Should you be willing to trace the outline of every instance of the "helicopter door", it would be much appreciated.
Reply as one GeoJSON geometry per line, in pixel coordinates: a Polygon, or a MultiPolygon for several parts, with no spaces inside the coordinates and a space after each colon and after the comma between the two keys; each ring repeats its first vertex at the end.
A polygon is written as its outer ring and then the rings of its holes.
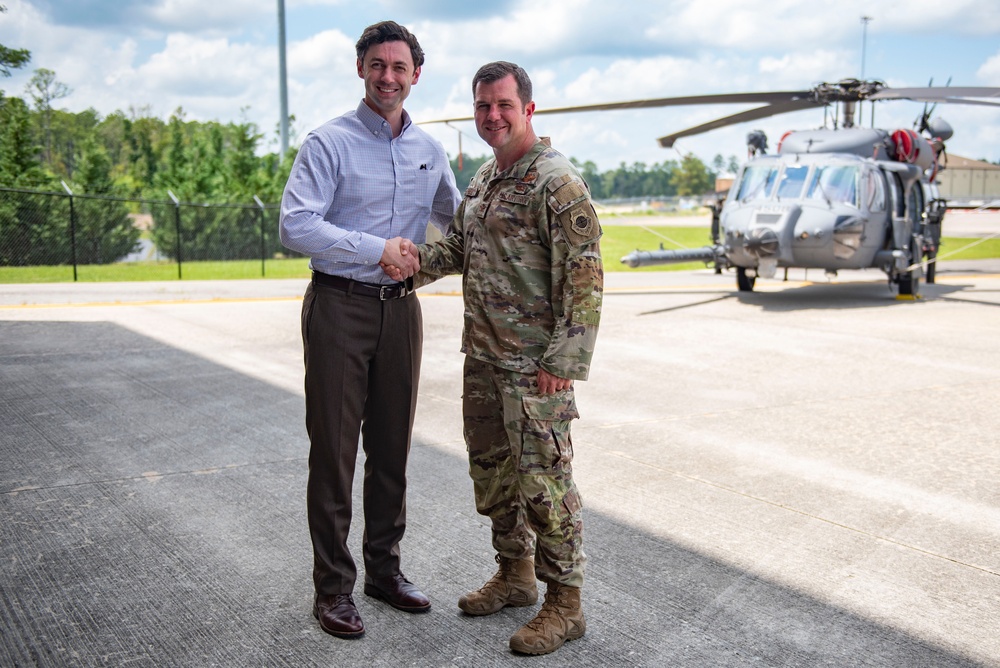
{"type": "Polygon", "coordinates": [[[925,200],[922,187],[919,183],[915,183],[910,189],[907,201],[908,205],[907,215],[913,224],[915,231],[922,231],[925,207],[925,200]]]}
{"type": "Polygon", "coordinates": [[[887,248],[901,248],[899,241],[901,237],[899,232],[908,233],[908,222],[905,217],[906,203],[902,181],[897,173],[888,171],[885,175],[889,187],[892,225],[888,228],[888,233],[885,241],[887,248]]]}
{"type": "Polygon", "coordinates": [[[863,194],[862,201],[865,214],[865,223],[864,246],[870,248],[873,253],[883,246],[886,239],[885,230],[891,227],[891,203],[885,177],[879,169],[872,167],[866,170],[863,181],[863,194]]]}
{"type": "Polygon", "coordinates": [[[898,174],[892,173],[891,177],[898,182],[899,189],[904,195],[894,208],[893,226],[894,248],[907,250],[911,255],[913,242],[921,233],[923,214],[923,194],[919,183],[911,183],[905,190],[898,174]]]}
{"type": "Polygon", "coordinates": [[[893,261],[891,267],[886,268],[891,281],[898,284],[899,295],[919,295],[919,282],[924,272],[920,264],[923,251],[922,221],[923,211],[923,195],[918,179],[919,173],[915,167],[903,174],[896,170],[903,166],[894,166],[886,172],[893,198],[893,209],[891,246],[893,261]]]}

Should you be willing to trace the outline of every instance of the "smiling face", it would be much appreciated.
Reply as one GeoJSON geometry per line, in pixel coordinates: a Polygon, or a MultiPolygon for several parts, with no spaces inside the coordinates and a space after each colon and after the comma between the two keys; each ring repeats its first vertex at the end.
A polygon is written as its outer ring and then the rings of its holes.
{"type": "Polygon", "coordinates": [[[535,107],[534,102],[523,104],[518,94],[516,79],[512,74],[492,82],[479,82],[476,87],[474,103],[477,132],[493,149],[500,168],[505,169],[515,162],[529,150],[537,140],[530,123],[535,107]]]}
{"type": "Polygon", "coordinates": [[[403,104],[409,93],[411,85],[417,83],[420,73],[420,67],[414,68],[413,57],[409,46],[404,41],[388,41],[370,46],[362,59],[357,60],[358,74],[365,82],[365,103],[385,119],[391,121],[401,116],[403,104]]]}

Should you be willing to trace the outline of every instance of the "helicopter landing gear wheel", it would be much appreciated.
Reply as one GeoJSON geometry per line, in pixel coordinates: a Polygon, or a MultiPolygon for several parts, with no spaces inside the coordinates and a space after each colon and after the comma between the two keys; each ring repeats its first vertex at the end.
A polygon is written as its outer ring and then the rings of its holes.
{"type": "Polygon", "coordinates": [[[899,276],[898,283],[900,296],[919,296],[919,278],[912,270],[899,276]]]}
{"type": "Polygon", "coordinates": [[[737,282],[738,290],[742,292],[751,292],[754,288],[756,276],[748,276],[746,268],[742,267],[737,267],[737,282]]]}

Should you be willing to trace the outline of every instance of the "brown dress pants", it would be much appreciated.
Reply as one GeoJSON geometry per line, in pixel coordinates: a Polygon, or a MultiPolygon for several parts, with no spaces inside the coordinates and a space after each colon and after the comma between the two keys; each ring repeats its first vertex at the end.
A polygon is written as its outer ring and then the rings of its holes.
{"type": "Polygon", "coordinates": [[[305,367],[306,424],[310,442],[307,511],[314,553],[314,581],[316,594],[332,595],[352,592],[358,572],[347,543],[352,514],[352,488],[360,433],[365,454],[363,492],[364,514],[363,557],[367,576],[378,579],[400,572],[399,543],[405,531],[406,466],[416,402],[422,347],[422,315],[416,295],[385,301],[310,282],[303,299],[302,321],[305,367]]]}

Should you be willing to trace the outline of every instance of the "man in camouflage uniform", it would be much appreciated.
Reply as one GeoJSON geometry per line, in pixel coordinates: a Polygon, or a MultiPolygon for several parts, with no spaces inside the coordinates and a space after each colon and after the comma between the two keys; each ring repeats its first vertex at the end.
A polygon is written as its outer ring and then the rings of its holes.
{"type": "Polygon", "coordinates": [[[471,182],[445,240],[418,246],[422,275],[432,278],[462,272],[465,307],[462,350],[466,355],[463,398],[464,429],[478,512],[490,517],[499,570],[483,587],[460,598],[459,607],[469,615],[489,615],[506,606],[526,606],[537,602],[536,576],[547,584],[546,599],[539,614],[510,638],[510,648],[521,653],[545,654],[584,634],[585,622],[580,603],[585,557],[582,547],[582,503],[572,477],[570,421],[578,416],[571,381],[587,379],[599,322],[604,282],[599,245],[601,230],[585,183],[571,163],[532,131],[531,83],[523,69],[511,63],[499,62],[483,66],[473,80],[477,132],[493,147],[495,158],[483,165],[471,182]]]}

